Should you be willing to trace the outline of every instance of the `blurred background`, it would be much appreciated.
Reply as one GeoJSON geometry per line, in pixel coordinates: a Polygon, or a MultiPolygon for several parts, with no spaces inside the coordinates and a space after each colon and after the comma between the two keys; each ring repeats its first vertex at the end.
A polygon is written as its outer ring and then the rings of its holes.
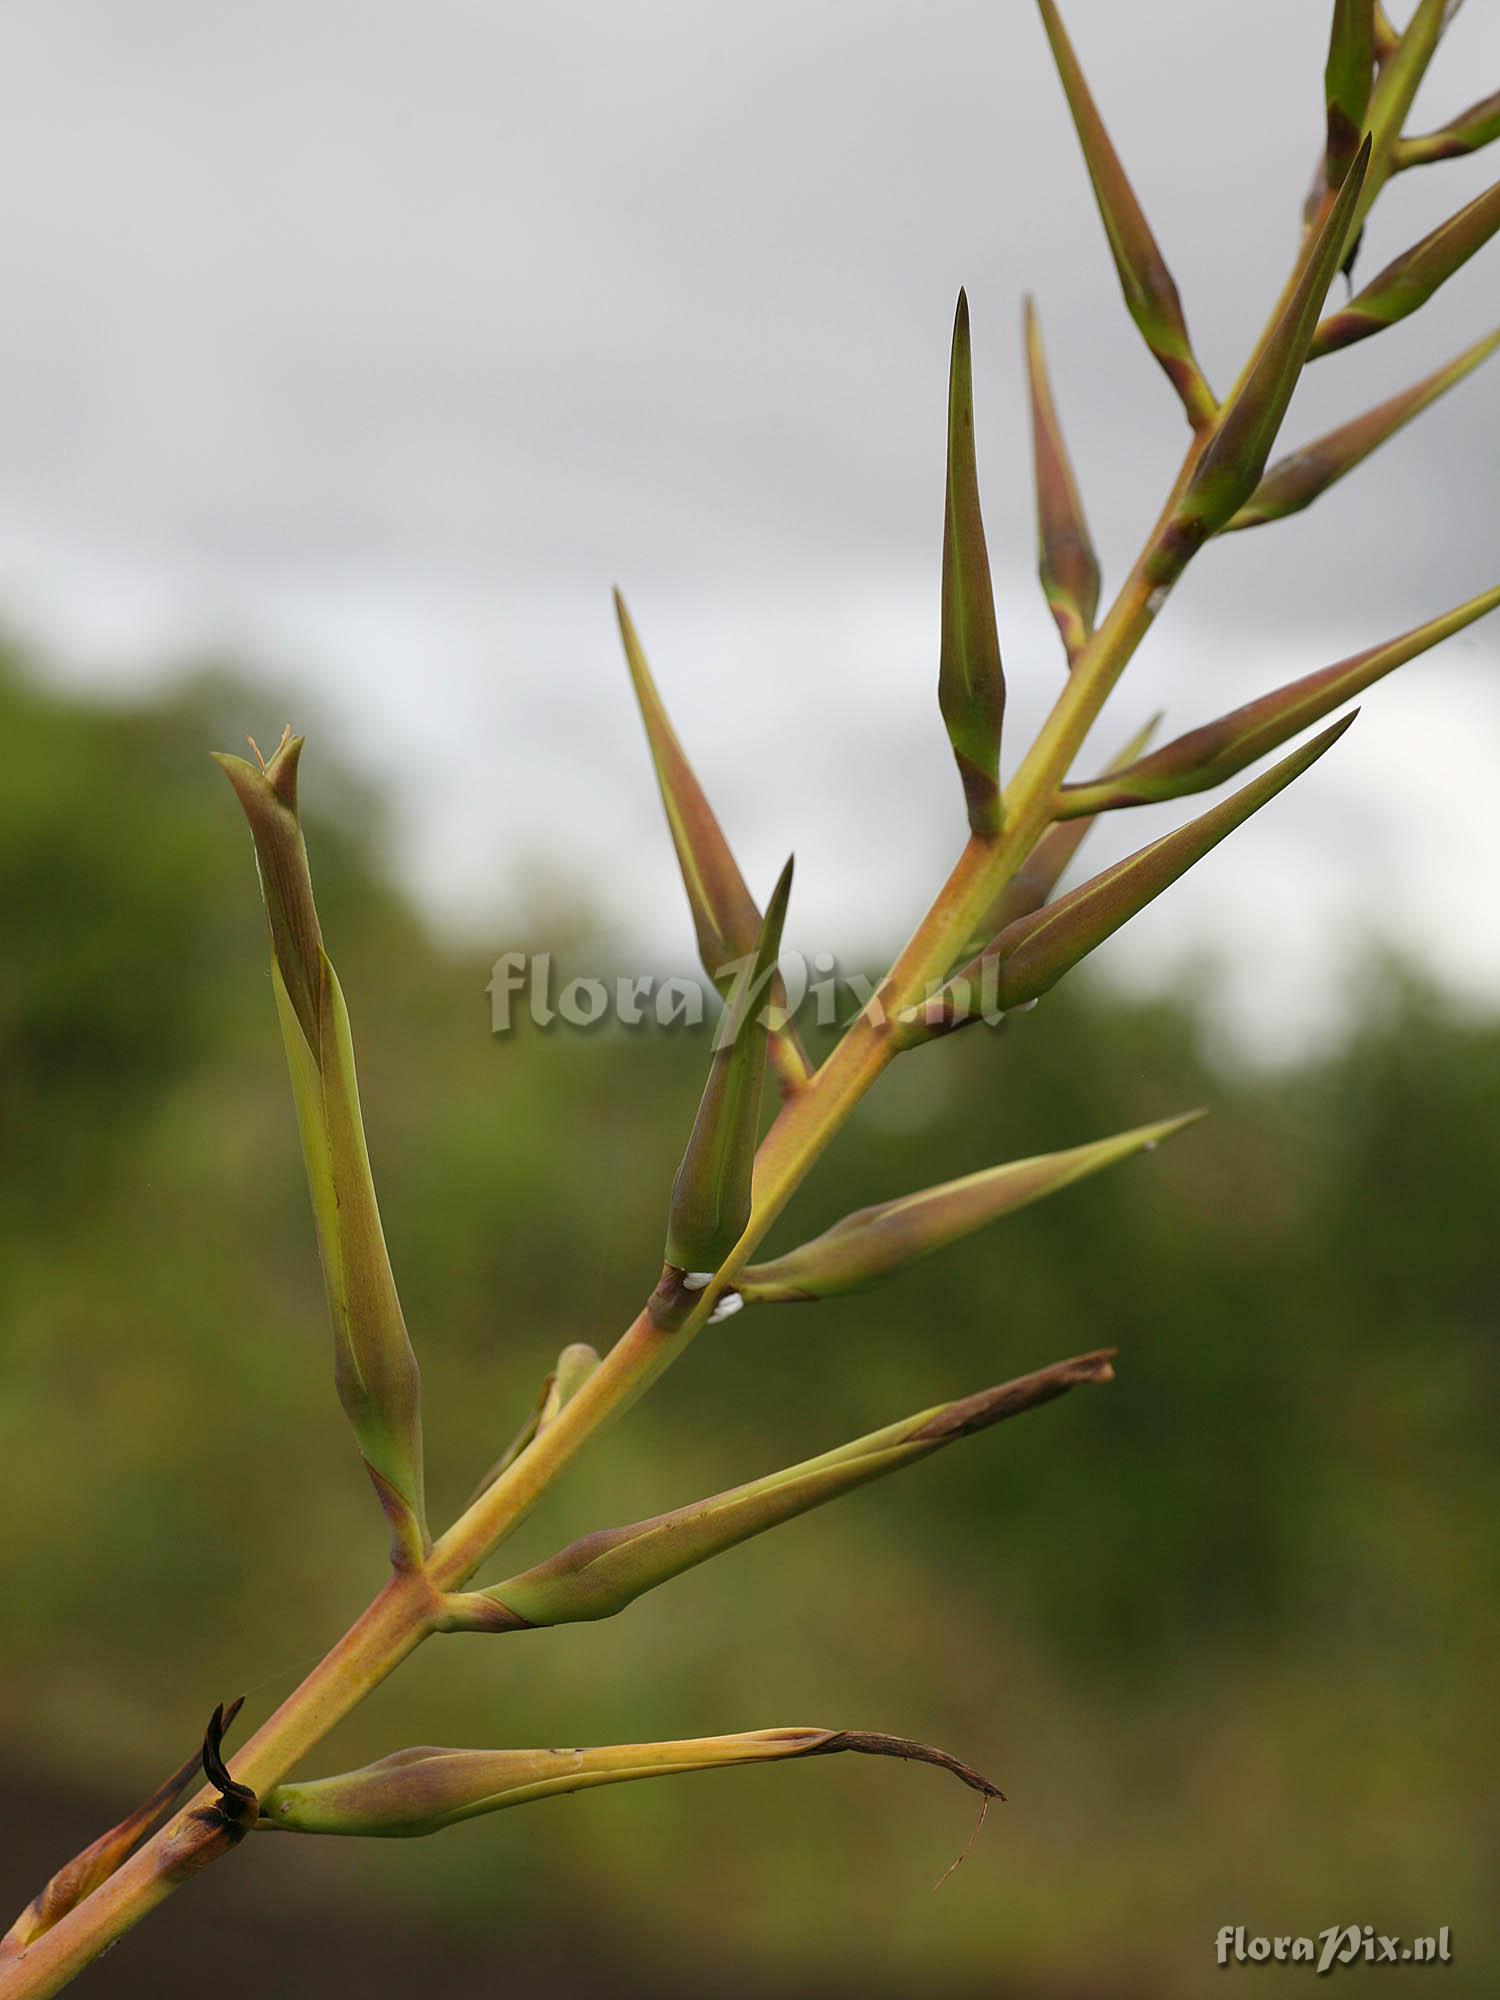
{"type": "MultiPolygon", "coordinates": [[[[1018,745],[1058,686],[1059,652],[1034,579],[1018,301],[1033,290],[1108,586],[1135,551],[1182,448],[1174,401],[1126,318],[1031,6],[485,6],[227,9],[19,0],[0,36],[0,619],[0,884],[0,1447],[12,1525],[0,1548],[0,1893],[12,1905],[182,1757],[215,1702],[243,1690],[258,1718],[292,1687],[379,1582],[381,1535],[331,1390],[323,1308],[243,826],[205,752],[296,722],[323,925],[351,1004],[388,1237],[425,1373],[435,1509],[452,1510],[522,1417],[558,1345],[623,1327],[656,1274],[664,1200],[704,1073],[702,1032],[490,1033],[489,966],[502,951],[545,950],[569,973],[696,972],[685,909],[610,622],[608,583],[625,585],[672,711],[756,889],[798,850],[790,944],[874,969],[906,934],[959,841],[958,794],[934,699],[947,331],[960,282],[974,305],[980,466],[1018,745]]],[[[527,1524],[516,1555],[683,1501],[1087,1344],[1120,1343],[1121,1376],[679,1579],[609,1625],[429,1647],[329,1742],[321,1770],[420,1741],[563,1744],[814,1722],[924,1736],[990,1770],[1009,1794],[956,1876],[929,1892],[971,1831],[967,1799],[929,1772],[846,1760],[618,1789],[405,1843],[254,1842],[89,1975],[101,1995],[363,1991],[696,1994],[1197,1997],[1225,1922],[1276,1935],[1348,1922],[1455,1937],[1446,1992],[1494,1991],[1496,1546],[1494,1217],[1500,1185],[1500,823],[1500,635],[1481,625],[1375,692],[1337,753],[1005,1036],[963,1036],[888,1076],[773,1239],[785,1247],[864,1201],[1207,1102],[1202,1127],[869,1294],[716,1328],[527,1524]]],[[[1304,517],[1228,541],[1196,566],[1100,725],[1111,746],[1159,706],[1178,727],[1413,624],[1493,582],[1497,384],[1481,372],[1304,517]]],[[[1220,385],[1282,279],[1319,136],[1326,7],[1072,4],[1067,18],[1220,385]]],[[[1298,443],[1456,354],[1494,319],[1494,265],[1478,259],[1403,327],[1314,369],[1288,421],[1298,443]]],[[[1370,270],[1486,184],[1486,156],[1402,176],[1376,211],[1370,270]]],[[[1413,119],[1431,127],[1500,80],[1500,16],[1475,4],[1454,23],[1413,119]]],[[[1102,861],[1171,822],[1142,813],[1094,837],[1102,861]]]]}

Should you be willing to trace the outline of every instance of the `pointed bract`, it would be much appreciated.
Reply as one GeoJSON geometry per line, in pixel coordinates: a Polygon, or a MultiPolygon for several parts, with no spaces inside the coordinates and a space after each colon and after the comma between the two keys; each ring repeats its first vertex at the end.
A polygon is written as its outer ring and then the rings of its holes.
{"type": "Polygon", "coordinates": [[[955,320],[950,367],[947,458],[942,568],[939,703],[963,784],[971,831],[992,836],[1000,827],[999,759],[1005,692],[989,563],[980,508],[976,457],[968,305],[961,291],[955,320]]]}
{"type": "Polygon", "coordinates": [[[992,1223],[1162,1141],[1202,1116],[1195,1112],[1074,1148],[1007,1163],[918,1193],[851,1213],[821,1235],[778,1258],[746,1268],[735,1283],[747,1304],[812,1301],[860,1289],[992,1223]]]}
{"type": "Polygon", "coordinates": [[[772,1006],[771,990],[792,879],[792,862],[788,860],[766,910],[753,960],[743,969],[726,1006],[702,1099],[673,1187],[665,1252],[667,1265],[686,1272],[714,1272],[737,1243],[750,1217],[753,1164],[758,1138],[768,1030],[762,1017],[772,1006]]]}
{"type": "Polygon", "coordinates": [[[1310,359],[1322,356],[1366,338],[1416,311],[1448,278],[1481,249],[1500,228],[1500,183],[1496,183],[1392,262],[1345,305],[1321,321],[1310,350],[1310,359]]]}
{"type": "Polygon", "coordinates": [[[1211,421],[1216,406],[1213,396],[1193,353],[1177,288],[1111,142],[1053,0],[1037,1],[1073,119],[1128,309],[1149,348],[1173,384],[1195,429],[1211,421]]]}
{"type": "Polygon", "coordinates": [[[1100,570],[1053,402],[1037,314],[1029,297],[1024,311],[1029,381],[1038,526],[1039,574],[1042,586],[1071,665],[1092,632],[1100,593],[1100,570]]]}
{"type": "Polygon", "coordinates": [[[1010,925],[958,979],[987,993],[1002,1011],[1020,1006],[1048,991],[1069,970],[1114,933],[1329,749],[1354,718],[1348,715],[1215,808],[1139,850],[1034,914],[1010,925]]]}
{"type": "MultiPolygon", "coordinates": [[[[1017,870],[990,905],[974,935],[967,939],[958,957],[966,958],[977,952],[1009,924],[1045,905],[1085,838],[1092,821],[1072,815],[1066,821],[1048,827],[1017,870]]],[[[1162,719],[1160,714],[1149,719],[1106,768],[1107,774],[1134,764],[1145,752],[1162,719]]]]}
{"type": "Polygon", "coordinates": [[[419,1747],[394,1754],[365,1767],[324,1779],[278,1785],[261,1803],[258,1829],[357,1837],[416,1837],[469,1819],[535,1800],[622,1782],[843,1752],[895,1757],[943,1768],[988,1799],[1002,1796],[986,1778],[946,1753],[898,1736],[808,1728],[773,1729],[707,1738],[580,1749],[489,1751],[419,1747]]]}
{"type": "Polygon", "coordinates": [[[1180,737],[1124,769],[1088,784],[1064,785],[1058,797],[1058,815],[1087,814],[1177,798],[1215,787],[1359,694],[1385,676],[1500,606],[1500,588],[1495,588],[1402,635],[1290,683],[1180,737]]]}
{"type": "Polygon", "coordinates": [[[502,1608],[511,1619],[532,1627],[591,1621],[613,1616],[650,1589],[769,1529],[1005,1419],[1049,1402],[1078,1385],[1112,1380],[1112,1352],[1098,1352],[1056,1364],[977,1395],[924,1411],[799,1465],[663,1515],[582,1538],[551,1559],[474,1596],[502,1608]]]}
{"type": "MultiPolygon", "coordinates": [[[[726,998],[734,980],[736,967],[754,952],[762,919],[712,809],[694,773],[662,703],[642,647],[620,591],[614,591],[614,602],[625,655],[688,901],[703,969],[726,998]]],[[[793,1089],[805,1082],[810,1070],[792,1022],[784,1018],[774,1038],[770,1056],[784,1085],[793,1089]]],[[[782,997],[779,978],[775,995],[782,997]]]]}
{"type": "Polygon", "coordinates": [[[1393,170],[1466,155],[1485,147],[1500,137],[1500,91],[1496,91],[1467,109],[1447,125],[1433,132],[1400,139],[1394,149],[1393,170]]]}
{"type": "Polygon", "coordinates": [[[1184,562],[1201,540],[1221,529],[1257,487],[1303,365],[1327,292],[1339,266],[1348,225],[1364,178],[1370,150],[1368,139],[1356,156],[1337,198],[1319,228],[1307,234],[1291,284],[1209,435],[1174,513],[1175,545],[1184,562]]]}
{"type": "Polygon", "coordinates": [[[1278,461],[1266,473],[1247,500],[1225,525],[1224,532],[1233,532],[1287,517],[1307,507],[1443,394],[1460,382],[1500,347],[1499,330],[1481,340],[1414,385],[1278,461]]]}

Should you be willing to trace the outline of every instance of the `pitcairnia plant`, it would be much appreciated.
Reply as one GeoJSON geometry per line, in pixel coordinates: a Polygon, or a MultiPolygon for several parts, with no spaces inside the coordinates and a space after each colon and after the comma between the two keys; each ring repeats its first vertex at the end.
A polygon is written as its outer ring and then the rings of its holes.
{"type": "Polygon", "coordinates": [[[1391,175],[1476,149],[1500,135],[1500,98],[1491,97],[1424,137],[1404,133],[1414,94],[1456,9],[1452,0],[1421,0],[1399,33],[1376,0],[1334,0],[1325,83],[1326,130],[1291,272],[1233,386],[1217,394],[1194,351],[1178,292],[1108,135],[1053,0],[1038,0],[1129,311],[1185,410],[1190,433],[1180,469],[1136,560],[1101,618],[1101,576],[1056,412],[1035,311],[1025,313],[1042,585],[1062,639],[1066,670],[1048,717],[1002,787],[1005,682],[978,494],[967,305],[960,295],[951,351],[937,696],[962,781],[967,843],[913,936],[826,1059],[814,1068],[787,1013],[775,966],[792,881],[790,862],[761,912],[669,723],[624,604],[619,623],[706,970],[724,995],[726,1015],[666,1209],[664,1268],[636,1318],[602,1357],[581,1342],[564,1349],[524,1425],[458,1518],[434,1536],[426,1516],[418,1372],[382,1235],[361,1120],[348,1015],[320,930],[297,809],[301,741],[288,733],[268,760],[219,759],[249,820],[270,929],[272,970],[333,1324],[335,1383],[390,1530],[390,1578],[345,1636],[228,1762],[223,1738],[234,1712],[216,1710],[201,1748],[137,1810],[52,1876],[0,1944],[0,1996],[30,2000],[55,1992],[188,1878],[256,1832],[406,1836],[559,1792],[685,1771],[850,1752],[917,1758],[949,1769],[988,1798],[990,1783],[946,1754],[900,1738],[809,1726],[593,1749],[410,1748],[342,1776],[302,1777],[307,1753],[416,1647],[440,1633],[512,1634],[611,1615],[666,1580],[797,1514],[1081,1386],[1110,1380],[1111,1352],[1087,1353],[926,1410],[795,1466],[655,1518],[593,1534],[519,1574],[476,1585],[478,1574],[588,1442],[637,1398],[703,1329],[738,1308],[812,1301],[862,1285],[1168,1136],[1184,1118],[996,1168],[863,1210],[788,1253],[760,1260],[761,1241],[857,1104],[889,1064],[948,1034],[1026,1007],[1327,751],[1353,718],[1347,712],[1209,810],[1063,894],[1057,883],[1098,815],[1217,788],[1500,602],[1497,588],[1149,750],[1143,733],[1099,776],[1074,774],[1086,735],[1183,571],[1208,541],[1300,511],[1500,344],[1499,331],[1365,414],[1272,463],[1287,406],[1305,366],[1414,312],[1500,227],[1500,186],[1490,188],[1330,310],[1329,288],[1353,263],[1373,204],[1391,175]],[[762,1116],[767,1071],[780,1103],[762,1116]]]}

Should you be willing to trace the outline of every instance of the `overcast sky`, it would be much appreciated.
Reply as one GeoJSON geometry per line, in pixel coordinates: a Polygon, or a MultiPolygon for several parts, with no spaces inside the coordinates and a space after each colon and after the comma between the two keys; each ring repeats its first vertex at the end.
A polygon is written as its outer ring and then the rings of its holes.
{"type": "MultiPolygon", "coordinates": [[[[1031,0],[718,0],[716,5],[264,0],[252,9],[181,0],[10,0],[0,42],[0,609],[83,685],[144,685],[200,648],[234,649],[274,675],[293,719],[326,718],[341,750],[393,775],[411,874],[428,904],[499,952],[537,865],[588,880],[647,958],[691,967],[690,939],[612,627],[607,587],[624,585],[677,724],[760,891],[793,845],[800,862],[790,941],[808,951],[899,942],[960,841],[961,803],[934,699],[947,346],[958,285],[973,305],[980,467],[1011,692],[1011,758],[1060,681],[1059,649],[1031,570],[1030,464],[1017,334],[1022,293],[1038,295],[1062,415],[1109,581],[1118,579],[1156,510],[1185,437],[1174,399],[1127,320],[1031,0]]],[[[1237,1016],[1264,1039],[1294,1041],[1325,1026],[1341,951],[1371,921],[1415,943],[1460,983],[1498,999],[1500,617],[1376,690],[1337,753],[1108,950],[1119,976],[1150,986],[1203,947],[1232,952],[1237,1016]]],[[[1100,732],[1113,741],[1158,705],[1184,728],[1265,687],[1394,633],[1496,581],[1500,363],[1493,363],[1304,517],[1209,549],[1138,657],[1100,732]]],[[[1192,0],[1069,0],[1072,34],[1179,284],[1208,374],[1226,385],[1284,273],[1319,133],[1326,5],[1264,0],[1253,10],[1192,0]]],[[[1406,325],[1313,369],[1285,433],[1297,443],[1427,371],[1500,321],[1494,247],[1406,325]]],[[[1382,200],[1365,253],[1366,275],[1494,177],[1500,149],[1403,176],[1382,200]]],[[[1434,125],[1500,82],[1500,6],[1467,7],[1423,86],[1414,124],[1434,125]]],[[[1096,848],[1105,859],[1168,822],[1122,814],[1096,848]]]]}

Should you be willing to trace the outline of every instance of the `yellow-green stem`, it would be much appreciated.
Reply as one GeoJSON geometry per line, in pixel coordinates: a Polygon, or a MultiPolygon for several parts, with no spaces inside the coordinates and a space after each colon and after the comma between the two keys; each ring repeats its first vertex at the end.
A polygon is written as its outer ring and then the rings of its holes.
{"type": "MultiPolygon", "coordinates": [[[[435,1543],[423,1568],[393,1578],[344,1637],[230,1762],[236,1780],[264,1793],[438,1627],[441,1593],[461,1588],[533,1507],[589,1438],[629,1407],[694,1337],[816,1160],[896,1052],[888,1023],[940,981],[1050,821],[1054,797],[1106,700],[1192,552],[1173,548],[1169,523],[1206,438],[1197,434],[1152,534],[1106,616],[1080,653],[1047,719],[1006,790],[1004,823],[997,836],[971,836],[933,904],[866,1007],[821,1067],[788,1095],[757,1156],[752,1216],[743,1236],[681,1326],[667,1333],[642,1311],[571,1400],[435,1543]]],[[[47,2000],[167,1896],[195,1868],[193,1815],[216,1796],[206,1789],[89,1898],[19,1955],[0,1959],[0,2000],[47,2000]]]]}

